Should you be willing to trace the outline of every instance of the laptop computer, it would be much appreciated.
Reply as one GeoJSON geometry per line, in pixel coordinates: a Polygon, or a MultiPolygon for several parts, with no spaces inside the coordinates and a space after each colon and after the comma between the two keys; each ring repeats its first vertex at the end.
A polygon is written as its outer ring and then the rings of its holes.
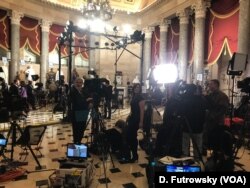
{"type": "Polygon", "coordinates": [[[189,166],[191,165],[184,166],[169,164],[170,165],[166,165],[166,172],[201,172],[201,167],[199,166],[189,166]]]}
{"type": "Polygon", "coordinates": [[[69,143],[67,145],[67,158],[71,159],[75,159],[79,160],[82,159],[82,160],[87,158],[88,154],[87,156],[87,146],[83,144],[79,144],[69,143]]]}

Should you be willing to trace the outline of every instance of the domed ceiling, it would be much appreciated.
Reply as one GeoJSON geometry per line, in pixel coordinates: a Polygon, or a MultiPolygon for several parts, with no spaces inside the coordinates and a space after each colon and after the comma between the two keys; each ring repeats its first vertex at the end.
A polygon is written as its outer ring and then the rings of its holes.
{"type": "MultiPolygon", "coordinates": [[[[151,5],[155,3],[158,0],[109,0],[111,6],[114,10],[127,12],[130,13],[140,12],[151,5]]],[[[80,10],[83,4],[87,2],[87,0],[39,0],[41,1],[45,3],[46,3],[62,7],[71,9],[75,9],[80,10]]],[[[100,1],[98,0],[92,0],[95,1],[100,1]]]]}

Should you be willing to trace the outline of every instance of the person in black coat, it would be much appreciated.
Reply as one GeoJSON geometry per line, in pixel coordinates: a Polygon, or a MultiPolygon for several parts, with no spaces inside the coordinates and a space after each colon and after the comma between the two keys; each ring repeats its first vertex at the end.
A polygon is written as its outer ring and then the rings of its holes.
{"type": "Polygon", "coordinates": [[[137,147],[138,146],[137,133],[138,129],[143,127],[144,112],[145,102],[145,101],[141,93],[141,85],[139,84],[134,84],[132,92],[133,92],[131,103],[130,102],[131,108],[130,115],[127,121],[128,121],[127,137],[127,141],[129,148],[130,151],[132,155],[130,158],[130,162],[134,162],[138,160],[137,147]]]}
{"type": "Polygon", "coordinates": [[[105,105],[104,108],[105,106],[104,111],[104,117],[108,119],[111,119],[111,108],[112,92],[112,86],[111,86],[109,81],[108,80],[105,82],[104,89],[105,105]]]}
{"type": "Polygon", "coordinates": [[[92,108],[92,102],[91,104],[92,99],[89,94],[87,90],[83,88],[83,79],[79,78],[76,78],[74,85],[71,90],[71,94],[70,94],[72,106],[72,122],[73,138],[73,142],[77,144],[81,143],[84,133],[85,130],[87,125],[86,124],[89,112],[89,109],[92,108]]]}
{"type": "Polygon", "coordinates": [[[190,140],[192,137],[192,141],[194,150],[194,157],[198,160],[202,151],[203,133],[205,121],[206,114],[207,104],[202,95],[196,95],[197,87],[196,85],[192,84],[188,84],[186,87],[186,93],[184,98],[183,96],[183,117],[185,118],[185,122],[183,126],[182,141],[182,149],[183,155],[188,156],[190,156],[190,140]]]}

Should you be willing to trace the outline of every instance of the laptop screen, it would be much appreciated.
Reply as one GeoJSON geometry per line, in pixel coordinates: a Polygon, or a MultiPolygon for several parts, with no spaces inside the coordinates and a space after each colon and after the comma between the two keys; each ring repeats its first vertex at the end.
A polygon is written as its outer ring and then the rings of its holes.
{"type": "Polygon", "coordinates": [[[6,146],[7,144],[7,140],[3,138],[1,138],[0,141],[0,146],[6,146]]]}
{"type": "Polygon", "coordinates": [[[79,144],[69,143],[67,146],[67,157],[73,159],[83,159],[87,158],[87,146],[83,144],[79,144]]]}
{"type": "Polygon", "coordinates": [[[201,172],[201,170],[200,166],[185,166],[171,165],[167,165],[166,168],[166,172],[201,172]]]}

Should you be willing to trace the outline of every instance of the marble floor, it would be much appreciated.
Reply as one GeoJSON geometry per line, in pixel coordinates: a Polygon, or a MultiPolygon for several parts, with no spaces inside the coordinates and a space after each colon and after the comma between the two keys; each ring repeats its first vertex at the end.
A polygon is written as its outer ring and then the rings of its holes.
{"type": "MultiPolygon", "coordinates": [[[[62,114],[52,114],[50,108],[46,108],[30,112],[28,118],[19,122],[21,127],[25,127],[27,125],[48,125],[42,141],[40,150],[42,154],[42,156],[34,150],[38,157],[39,162],[42,167],[42,170],[37,169],[37,164],[30,152],[29,151],[27,156],[19,146],[14,146],[14,160],[23,161],[23,165],[19,167],[27,171],[23,175],[13,180],[4,182],[0,182],[0,188],[35,187],[49,187],[49,176],[51,176],[55,170],[59,168],[59,164],[58,159],[62,159],[66,157],[66,144],[72,142],[72,133],[70,124],[61,122],[62,114]]],[[[112,158],[114,162],[114,167],[112,163],[110,156],[103,162],[100,155],[90,153],[94,171],[93,172],[93,180],[89,187],[94,188],[100,188],[104,187],[117,188],[143,188],[148,187],[145,169],[148,162],[147,157],[148,157],[142,149],[138,147],[139,155],[139,160],[135,163],[129,163],[119,162],[116,157],[112,155],[112,158]],[[105,177],[104,168],[104,164],[106,168],[106,176],[108,179],[108,185],[103,180],[105,177]]],[[[241,148],[238,153],[239,159],[237,160],[238,164],[236,169],[250,171],[250,151],[246,148],[241,148]]],[[[113,114],[111,120],[103,120],[104,125],[108,128],[112,127],[118,119],[125,119],[129,113],[129,109],[125,108],[126,109],[119,109],[113,114]]],[[[0,129],[2,134],[6,135],[6,131],[10,125],[7,124],[0,124],[0,129]]],[[[83,142],[89,142],[90,126],[88,126],[83,142]]],[[[11,152],[7,151],[3,153],[8,157],[10,157],[11,152]]],[[[7,150],[10,150],[12,144],[8,144],[7,150]]],[[[137,136],[142,137],[141,132],[137,136]]],[[[1,155],[0,159],[4,157],[1,155]]]]}

